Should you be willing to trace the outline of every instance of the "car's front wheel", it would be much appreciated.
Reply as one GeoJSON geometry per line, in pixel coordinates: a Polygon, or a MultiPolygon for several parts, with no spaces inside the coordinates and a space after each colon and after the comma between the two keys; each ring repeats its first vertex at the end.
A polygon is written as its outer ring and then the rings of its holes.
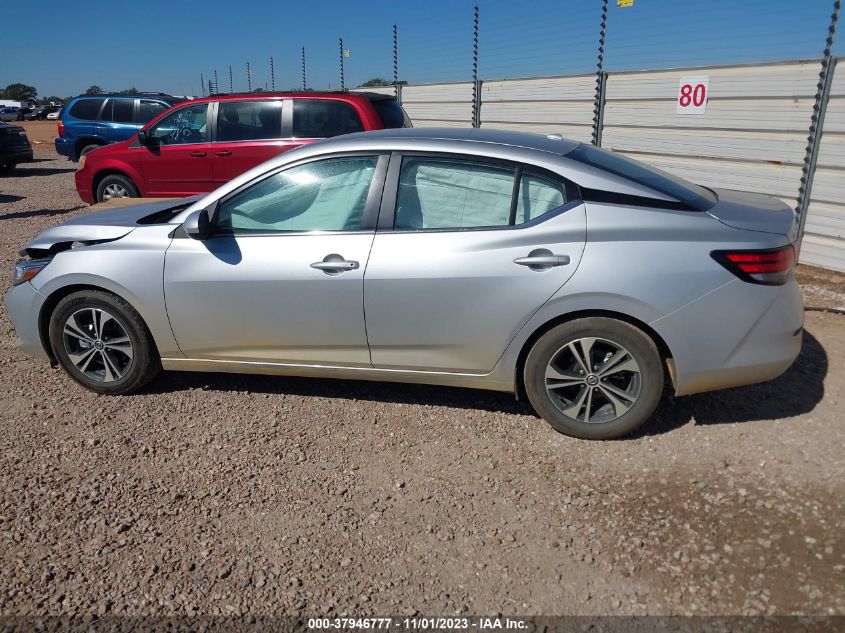
{"type": "Polygon", "coordinates": [[[553,428],[564,434],[584,439],[614,439],[629,434],[648,420],[658,405],[664,386],[663,363],[654,341],[641,330],[626,322],[604,317],[589,317],[575,320],[553,327],[536,341],[525,360],[524,384],[529,399],[534,408],[553,428]]]}
{"type": "Polygon", "coordinates": [[[118,174],[111,174],[104,177],[99,183],[96,190],[96,202],[105,202],[116,198],[139,197],[139,191],[132,181],[128,177],[118,174]]]}
{"type": "Polygon", "coordinates": [[[151,335],[137,311],[121,298],[103,291],[85,290],[72,293],[60,300],[51,316],[49,327],[49,339],[54,356],[68,374],[76,381],[95,392],[107,394],[124,394],[137,390],[152,380],[160,370],[160,360],[151,335]]]}

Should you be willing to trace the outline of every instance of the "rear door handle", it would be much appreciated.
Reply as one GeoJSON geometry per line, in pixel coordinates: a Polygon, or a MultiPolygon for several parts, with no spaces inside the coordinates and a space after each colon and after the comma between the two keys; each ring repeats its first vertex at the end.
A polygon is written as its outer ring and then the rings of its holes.
{"type": "Polygon", "coordinates": [[[225,157],[229,156],[233,153],[232,152],[228,150],[223,150],[215,152],[215,156],[221,157],[225,157]]]}
{"type": "Polygon", "coordinates": [[[309,265],[313,268],[324,271],[328,274],[338,274],[345,271],[354,270],[359,268],[359,261],[346,260],[341,256],[337,254],[329,254],[321,261],[315,262],[309,265]]]}
{"type": "Polygon", "coordinates": [[[201,158],[207,156],[207,152],[203,151],[193,151],[190,156],[197,158],[201,158]]]}
{"type": "Polygon", "coordinates": [[[570,257],[566,255],[551,255],[536,255],[517,258],[513,260],[515,264],[533,267],[531,268],[552,267],[570,264],[570,257]]]}

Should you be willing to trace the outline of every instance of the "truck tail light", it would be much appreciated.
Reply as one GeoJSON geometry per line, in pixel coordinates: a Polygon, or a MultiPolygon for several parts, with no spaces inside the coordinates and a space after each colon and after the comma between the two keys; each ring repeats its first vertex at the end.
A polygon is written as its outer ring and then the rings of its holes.
{"type": "Polygon", "coordinates": [[[728,270],[746,282],[767,285],[781,285],[785,283],[794,269],[796,263],[794,246],[790,245],[779,249],[757,250],[743,250],[715,251],[710,254],[713,258],[728,270]]]}

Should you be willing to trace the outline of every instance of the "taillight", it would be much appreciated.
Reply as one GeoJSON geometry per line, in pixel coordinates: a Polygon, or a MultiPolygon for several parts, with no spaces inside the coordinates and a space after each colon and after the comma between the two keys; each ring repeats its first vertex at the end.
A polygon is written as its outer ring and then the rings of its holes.
{"type": "Polygon", "coordinates": [[[60,118],[57,123],[58,131],[58,135],[63,138],[64,132],[64,127],[63,122],[60,118]]]}
{"type": "Polygon", "coordinates": [[[795,265],[795,249],[790,245],[779,249],[761,250],[715,251],[711,253],[712,257],[728,270],[747,282],[768,285],[782,285],[787,281],[795,265]]]}

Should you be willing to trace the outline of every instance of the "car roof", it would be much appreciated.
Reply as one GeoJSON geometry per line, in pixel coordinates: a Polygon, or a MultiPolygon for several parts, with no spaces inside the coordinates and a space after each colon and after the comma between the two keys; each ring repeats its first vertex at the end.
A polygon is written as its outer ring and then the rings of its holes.
{"type": "Polygon", "coordinates": [[[313,144],[324,149],[330,144],[346,145],[359,144],[364,146],[375,141],[386,141],[397,149],[411,145],[419,141],[430,141],[454,143],[453,149],[471,144],[478,146],[479,144],[507,146],[556,154],[562,156],[568,154],[581,143],[555,135],[545,135],[511,131],[474,128],[395,128],[349,134],[325,139],[313,144]]]}
{"type": "Polygon", "coordinates": [[[265,91],[238,93],[219,93],[194,99],[191,102],[208,102],[249,99],[284,98],[292,99],[303,98],[333,99],[346,100],[385,100],[394,99],[393,95],[387,95],[379,93],[367,92],[329,91],[307,91],[265,91]]]}

